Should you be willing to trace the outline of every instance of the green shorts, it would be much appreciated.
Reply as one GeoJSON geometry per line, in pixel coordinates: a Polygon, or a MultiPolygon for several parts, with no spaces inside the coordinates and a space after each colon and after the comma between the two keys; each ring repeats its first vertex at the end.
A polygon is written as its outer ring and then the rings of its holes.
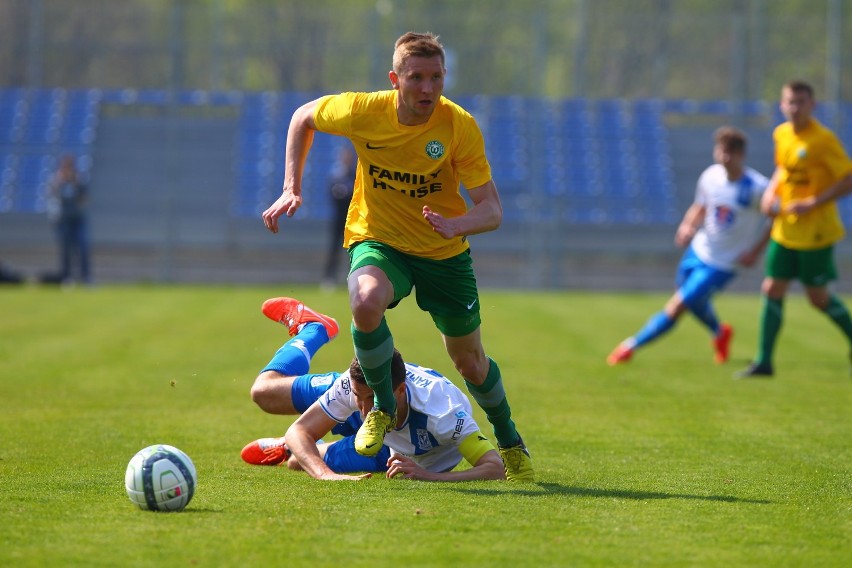
{"type": "Polygon", "coordinates": [[[461,337],[475,331],[481,324],[477,286],[469,251],[444,260],[427,259],[403,253],[385,244],[375,241],[362,241],[352,246],[348,251],[350,259],[350,273],[364,266],[376,266],[386,274],[394,287],[394,298],[388,309],[393,308],[414,289],[417,304],[421,310],[429,312],[439,331],[448,337],[461,337]]]}
{"type": "Polygon", "coordinates": [[[805,287],[821,287],[836,279],[837,275],[833,255],[833,246],[814,250],[795,250],[784,246],[770,239],[766,255],[766,275],[772,278],[782,280],[799,279],[805,287]]]}

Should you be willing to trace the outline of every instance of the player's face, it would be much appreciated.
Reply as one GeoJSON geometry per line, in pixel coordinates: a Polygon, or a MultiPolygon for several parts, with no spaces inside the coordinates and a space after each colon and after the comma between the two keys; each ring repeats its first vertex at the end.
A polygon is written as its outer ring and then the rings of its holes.
{"type": "Polygon", "coordinates": [[[743,169],[745,157],[743,152],[739,151],[732,151],[722,144],[715,144],[713,152],[714,161],[723,166],[729,171],[738,171],[743,169]]]}
{"type": "Polygon", "coordinates": [[[812,97],[806,92],[801,91],[797,92],[786,87],[782,89],[780,103],[779,107],[784,117],[796,127],[800,127],[804,126],[809,122],[815,103],[812,97]]]}
{"type": "MultiPolygon", "coordinates": [[[[357,406],[363,418],[374,408],[374,391],[368,386],[354,380],[350,381],[352,390],[355,396],[357,406]]],[[[394,391],[394,395],[396,400],[398,409],[403,408],[403,405],[406,404],[405,383],[401,383],[394,391]]]]}
{"type": "Polygon", "coordinates": [[[374,405],[374,392],[366,385],[356,381],[352,380],[350,385],[355,396],[357,405],[362,417],[367,415],[374,405]]]}
{"type": "Polygon", "coordinates": [[[389,77],[394,88],[398,90],[397,112],[400,123],[409,126],[427,123],[443,91],[446,71],[439,56],[425,58],[421,57],[408,57],[399,73],[390,70],[389,77]]]}

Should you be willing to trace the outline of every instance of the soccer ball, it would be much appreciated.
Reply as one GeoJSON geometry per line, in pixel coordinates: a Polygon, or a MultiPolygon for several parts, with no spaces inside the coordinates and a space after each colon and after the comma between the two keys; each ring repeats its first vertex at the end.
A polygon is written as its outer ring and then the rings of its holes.
{"type": "Polygon", "coordinates": [[[125,477],[125,486],[126,492],[131,501],[143,510],[162,511],[182,511],[193,497],[197,480],[195,467],[189,456],[174,446],[157,444],[145,448],[136,453],[127,466],[125,477]]]}

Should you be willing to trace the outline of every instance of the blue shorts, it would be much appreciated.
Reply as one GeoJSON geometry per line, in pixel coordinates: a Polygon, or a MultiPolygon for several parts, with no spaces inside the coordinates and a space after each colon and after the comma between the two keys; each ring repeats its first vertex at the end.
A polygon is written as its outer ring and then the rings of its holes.
{"type": "Polygon", "coordinates": [[[388,470],[387,463],[391,452],[387,446],[383,445],[378,454],[372,457],[368,457],[358,454],[354,447],[355,435],[350,435],[332,444],[328,447],[323,461],[336,473],[370,472],[384,472],[388,470]]]}
{"type": "Polygon", "coordinates": [[[722,270],[709,266],[697,257],[692,247],[688,247],[683,256],[678,267],[675,282],[679,292],[685,304],[691,308],[702,305],[709,301],[713,295],[724,288],[736,276],[735,272],[722,270]]]}
{"type": "MultiPolygon", "coordinates": [[[[291,388],[291,396],[294,406],[299,413],[303,413],[328,390],[335,379],[340,376],[340,373],[333,372],[324,374],[308,374],[297,377],[294,381],[291,388]]],[[[355,435],[363,422],[359,412],[355,412],[343,423],[337,425],[331,430],[332,434],[343,436],[355,435]]]]}
{"type": "MultiPolygon", "coordinates": [[[[329,446],[324,457],[325,462],[335,473],[349,473],[362,471],[371,472],[382,472],[387,471],[387,461],[390,456],[390,449],[384,445],[375,457],[366,457],[357,453],[354,447],[354,437],[363,422],[359,411],[355,412],[343,423],[337,424],[330,432],[345,437],[329,446]]],[[[294,406],[301,414],[325,393],[340,373],[333,372],[324,374],[306,374],[295,378],[291,388],[291,395],[294,406]]]]}

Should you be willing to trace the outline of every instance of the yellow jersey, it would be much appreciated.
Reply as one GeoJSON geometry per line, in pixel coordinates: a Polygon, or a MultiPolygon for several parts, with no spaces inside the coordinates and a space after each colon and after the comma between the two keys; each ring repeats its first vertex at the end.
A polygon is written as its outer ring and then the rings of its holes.
{"type": "Polygon", "coordinates": [[[347,137],[352,141],[358,160],[353,196],[347,214],[343,243],[346,248],[365,240],[376,240],[407,254],[438,260],[449,258],[467,250],[470,246],[464,236],[446,239],[436,232],[421,214],[424,205],[447,218],[462,216],[467,210],[467,204],[461,192],[461,183],[468,189],[480,186],[491,180],[491,170],[485,154],[484,139],[473,117],[461,107],[442,96],[428,121],[423,125],[407,126],[399,124],[396,111],[397,90],[367,93],[345,93],[321,97],[313,116],[318,131],[347,137]]]}
{"type": "MultiPolygon", "coordinates": [[[[832,186],[852,171],[852,163],[835,134],[815,119],[811,119],[811,123],[803,131],[795,132],[790,122],[783,123],[774,129],[775,160],[779,175],[777,193],[782,211],[790,201],[818,195],[832,186]]],[[[811,250],[824,248],[842,239],[845,233],[835,200],[830,201],[802,215],[782,214],[775,217],[771,235],[772,239],[786,247],[797,250],[811,250]]]]}

